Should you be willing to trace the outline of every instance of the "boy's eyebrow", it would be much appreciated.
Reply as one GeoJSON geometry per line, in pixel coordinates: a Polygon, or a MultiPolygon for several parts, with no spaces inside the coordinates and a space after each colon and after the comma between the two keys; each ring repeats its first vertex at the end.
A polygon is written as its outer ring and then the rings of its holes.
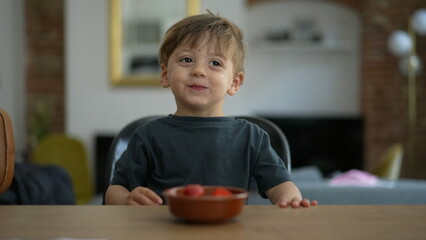
{"type": "Polygon", "coordinates": [[[209,54],[216,56],[223,58],[223,59],[227,59],[226,55],[221,52],[212,52],[209,54]]]}
{"type": "MultiPolygon", "coordinates": [[[[220,51],[218,52],[213,51],[209,52],[210,55],[217,56],[226,60],[228,59],[227,55],[223,53],[220,51]]],[[[186,47],[188,48],[183,48],[178,50],[177,52],[179,53],[190,52],[198,49],[196,48],[186,47]]]]}

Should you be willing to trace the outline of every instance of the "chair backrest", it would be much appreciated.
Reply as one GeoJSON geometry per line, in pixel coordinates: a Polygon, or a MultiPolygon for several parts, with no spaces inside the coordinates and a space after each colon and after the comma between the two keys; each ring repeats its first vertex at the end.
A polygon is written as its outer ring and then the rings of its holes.
{"type": "Polygon", "coordinates": [[[42,140],[35,148],[31,158],[31,162],[44,165],[54,165],[62,167],[63,169],[67,171],[71,179],[73,188],[75,193],[75,199],[77,204],[85,204],[92,200],[93,196],[93,188],[92,179],[89,168],[88,155],[86,149],[79,139],[61,134],[51,134],[42,140]]]}
{"type": "Polygon", "coordinates": [[[14,174],[15,148],[13,132],[12,122],[9,116],[6,111],[0,108],[0,193],[4,192],[8,189],[12,182],[14,174]]]}
{"type": "MultiPolygon", "coordinates": [[[[128,124],[116,135],[111,144],[109,150],[107,158],[106,173],[104,187],[104,194],[112,178],[112,174],[114,171],[115,165],[127,147],[130,137],[136,129],[138,127],[149,122],[165,116],[159,115],[155,115],[153,116],[143,117],[139,119],[133,121],[128,124]]],[[[283,160],[287,167],[289,172],[291,171],[291,163],[290,152],[288,142],[283,132],[277,125],[270,121],[266,119],[261,117],[249,116],[235,116],[236,118],[241,119],[245,119],[256,124],[260,127],[267,132],[270,137],[272,146],[277,153],[283,160]]]]}
{"type": "Polygon", "coordinates": [[[251,122],[257,124],[261,128],[267,132],[270,138],[271,144],[273,148],[284,162],[290,174],[291,172],[291,160],[290,149],[287,138],[281,129],[274,123],[264,118],[255,116],[235,116],[235,118],[244,119],[251,122]]]}
{"type": "Polygon", "coordinates": [[[142,125],[159,118],[164,117],[163,115],[155,115],[151,116],[148,116],[137,119],[129,123],[122,128],[114,138],[109,148],[107,159],[106,169],[103,187],[103,193],[105,193],[108,186],[112,178],[112,174],[114,171],[116,163],[127,148],[127,146],[131,136],[136,129],[137,128],[142,125]]]}

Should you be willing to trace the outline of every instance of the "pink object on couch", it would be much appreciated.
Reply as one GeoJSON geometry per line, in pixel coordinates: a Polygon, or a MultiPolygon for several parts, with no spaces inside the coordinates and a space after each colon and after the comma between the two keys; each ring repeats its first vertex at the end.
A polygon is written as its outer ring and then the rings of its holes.
{"type": "Polygon", "coordinates": [[[376,186],[378,182],[378,177],[367,172],[353,169],[334,177],[330,180],[330,185],[335,186],[370,186],[368,187],[376,186]]]}

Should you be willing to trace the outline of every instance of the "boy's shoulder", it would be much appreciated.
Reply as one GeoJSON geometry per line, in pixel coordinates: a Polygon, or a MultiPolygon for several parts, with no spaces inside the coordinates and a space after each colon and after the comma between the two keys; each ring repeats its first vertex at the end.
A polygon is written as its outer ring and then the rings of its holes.
{"type": "Polygon", "coordinates": [[[266,131],[256,123],[246,119],[242,118],[235,117],[236,120],[240,125],[245,127],[251,130],[252,131],[256,131],[262,133],[266,133],[266,131]]]}
{"type": "Polygon", "coordinates": [[[209,126],[215,125],[227,128],[233,128],[246,129],[252,131],[259,131],[263,132],[264,130],[255,123],[244,118],[235,117],[231,116],[223,117],[186,117],[171,115],[159,116],[161,115],[144,118],[146,119],[140,122],[139,126],[136,128],[135,132],[140,132],[152,130],[159,130],[170,127],[172,128],[177,126],[181,127],[186,126],[192,127],[209,126]]]}
{"type": "Polygon", "coordinates": [[[135,124],[133,134],[139,134],[139,135],[144,132],[145,132],[150,129],[155,128],[155,124],[156,126],[160,120],[166,117],[167,116],[157,115],[153,115],[151,116],[143,117],[133,123],[135,124]]]}

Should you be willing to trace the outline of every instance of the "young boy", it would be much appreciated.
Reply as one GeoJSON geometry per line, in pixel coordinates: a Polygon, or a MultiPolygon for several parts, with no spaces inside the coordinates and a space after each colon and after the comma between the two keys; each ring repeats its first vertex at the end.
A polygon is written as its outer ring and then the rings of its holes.
{"type": "Polygon", "coordinates": [[[243,34],[237,26],[228,20],[210,13],[188,17],[175,24],[167,31],[159,52],[159,62],[161,66],[161,85],[166,88],[170,88],[174,95],[177,108],[175,113],[138,128],[130,139],[127,150],[117,164],[113,179],[106,193],[106,204],[155,205],[163,204],[162,191],[168,188],[195,183],[205,185],[224,185],[249,189],[251,177],[256,180],[260,194],[281,207],[293,207],[317,205],[317,201],[302,200],[300,191],[290,180],[290,176],[283,162],[272,148],[267,134],[256,125],[244,120],[239,120],[232,117],[225,117],[222,109],[226,95],[234,96],[238,91],[244,80],[244,51],[243,34]]]}

